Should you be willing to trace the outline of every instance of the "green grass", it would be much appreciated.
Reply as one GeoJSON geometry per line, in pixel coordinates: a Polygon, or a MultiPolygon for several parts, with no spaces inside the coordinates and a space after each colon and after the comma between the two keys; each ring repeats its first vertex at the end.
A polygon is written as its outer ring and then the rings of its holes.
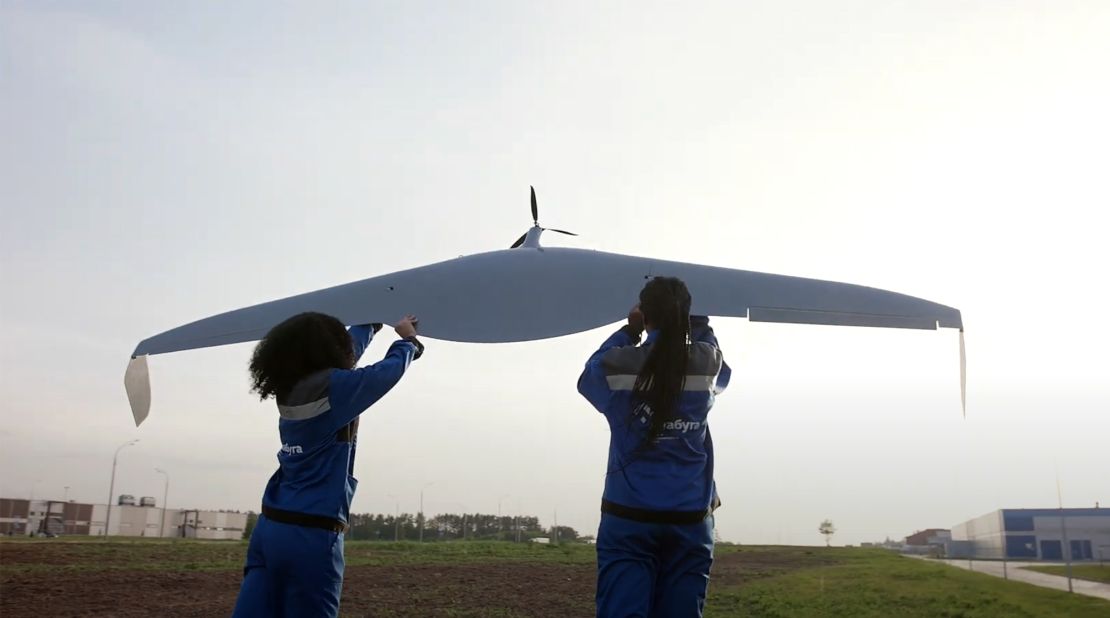
{"type": "MultiPolygon", "coordinates": [[[[137,570],[148,571],[241,570],[246,553],[247,542],[142,539],[106,540],[82,539],[0,539],[0,573],[40,572],[61,570],[70,571],[137,570]],[[4,549],[31,543],[41,552],[37,563],[16,562],[5,558],[13,553],[4,549]]],[[[545,545],[491,541],[441,542],[430,543],[353,541],[345,543],[345,557],[347,566],[378,566],[420,564],[446,564],[504,562],[516,562],[593,565],[595,558],[593,546],[582,544],[545,545]]]]}
{"type": "MultiPolygon", "coordinates": [[[[1072,565],[1071,570],[1072,577],[1074,578],[1110,584],[1110,566],[1083,564],[1085,565],[1072,565]]],[[[1023,568],[1030,570],[1053,575],[1067,576],[1067,569],[1066,565],[1046,565],[1044,566],[1032,566],[1023,568]]]]}
{"type": "Polygon", "coordinates": [[[544,545],[528,543],[512,543],[496,541],[462,541],[429,543],[403,542],[359,542],[350,542],[345,545],[346,565],[359,565],[382,566],[396,564],[445,564],[503,562],[519,562],[594,565],[596,557],[594,546],[581,544],[544,545]]]}
{"type": "Polygon", "coordinates": [[[0,574],[55,571],[86,571],[123,570],[157,571],[232,570],[241,569],[246,553],[246,542],[177,540],[130,539],[63,538],[59,539],[0,539],[0,574]],[[35,545],[37,562],[13,561],[13,555],[18,555],[20,546],[35,545]]]}
{"type": "MultiPolygon", "coordinates": [[[[706,615],[712,618],[739,616],[790,617],[818,616],[863,618],[868,617],[940,617],[951,618],[1067,616],[1073,618],[1110,617],[1110,603],[1096,598],[1074,595],[897,555],[881,550],[859,549],[815,548],[811,556],[828,558],[832,563],[821,566],[771,573],[764,577],[733,585],[726,578],[711,579],[711,593],[706,615]]],[[[741,548],[721,551],[721,558],[728,551],[746,551],[741,548]]],[[[802,549],[782,548],[787,552],[797,553],[802,549]]],[[[743,564],[742,552],[738,563],[743,564]]]]}

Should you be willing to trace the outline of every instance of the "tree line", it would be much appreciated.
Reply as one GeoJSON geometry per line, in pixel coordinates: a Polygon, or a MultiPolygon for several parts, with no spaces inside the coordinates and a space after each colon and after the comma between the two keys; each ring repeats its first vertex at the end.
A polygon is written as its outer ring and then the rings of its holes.
{"type": "MultiPolygon", "coordinates": [[[[501,516],[477,513],[471,514],[458,514],[449,513],[432,516],[424,522],[423,541],[470,540],[497,540],[527,542],[534,538],[544,537],[559,542],[584,542],[588,537],[583,537],[573,528],[568,526],[542,527],[537,516],[501,516]]],[[[402,513],[397,515],[373,514],[350,514],[347,538],[352,540],[411,541],[420,541],[421,514],[402,513]]],[[[251,512],[243,538],[249,538],[258,516],[251,512]]]]}

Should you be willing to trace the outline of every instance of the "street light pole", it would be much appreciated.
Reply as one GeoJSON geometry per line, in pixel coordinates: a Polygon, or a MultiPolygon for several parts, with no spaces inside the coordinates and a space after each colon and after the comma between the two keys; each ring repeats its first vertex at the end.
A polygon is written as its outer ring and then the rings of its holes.
{"type": "Polygon", "coordinates": [[[36,489],[38,483],[42,482],[42,479],[35,479],[31,485],[30,495],[28,500],[28,504],[26,524],[24,527],[24,531],[31,536],[35,535],[37,531],[31,528],[31,518],[36,489]]]}
{"type": "Polygon", "coordinates": [[[422,543],[424,534],[424,525],[425,521],[423,500],[424,498],[424,490],[428,487],[432,486],[434,482],[424,484],[420,491],[420,499],[419,530],[418,541],[422,543]]]}
{"type": "Polygon", "coordinates": [[[164,538],[164,524],[168,509],[168,497],[169,477],[168,472],[156,467],[155,472],[165,475],[165,481],[162,514],[160,526],[159,538],[164,538]]]}
{"type": "Polygon", "coordinates": [[[1002,540],[1001,545],[1001,553],[1004,579],[1008,579],[1008,569],[1007,565],[1008,549],[1008,538],[1006,533],[1005,522],[1002,510],[999,510],[1000,527],[1002,540]]]}
{"type": "Polygon", "coordinates": [[[114,483],[118,456],[120,451],[125,447],[133,445],[139,441],[139,439],[134,439],[119,446],[115,452],[113,460],[109,494],[107,506],[104,534],[105,539],[109,534],[109,527],[112,502],[112,497],[114,493],[114,483]]]}
{"type": "Polygon", "coordinates": [[[521,525],[519,520],[520,506],[520,502],[519,497],[516,501],[516,511],[517,515],[514,518],[514,525],[516,537],[516,542],[520,543],[521,537],[521,525]]]}
{"type": "Polygon", "coordinates": [[[1062,504],[1062,495],[1059,477],[1058,468],[1056,469],[1056,481],[1058,497],[1058,502],[1062,539],[1062,552],[1066,560],[1066,571],[1068,583],[1068,592],[1074,594],[1072,576],[1072,560],[1071,549],[1067,532],[1066,522],[1064,510],[1062,504]]]}
{"type": "Polygon", "coordinates": [[[68,504],[68,492],[71,486],[64,486],[64,492],[62,512],[63,526],[63,534],[70,534],[71,531],[69,521],[72,521],[66,519],[66,515],[68,504]]]}

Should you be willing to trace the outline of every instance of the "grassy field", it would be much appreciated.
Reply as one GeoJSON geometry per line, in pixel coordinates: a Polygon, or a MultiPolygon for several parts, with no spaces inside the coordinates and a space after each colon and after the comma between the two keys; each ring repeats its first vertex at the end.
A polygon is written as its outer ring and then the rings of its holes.
{"type": "MultiPolygon", "coordinates": [[[[1110,617],[1110,602],[1055,591],[871,549],[721,546],[713,569],[707,615],[716,618],[736,616],[797,617],[1075,617],[1110,617]]],[[[595,550],[589,545],[549,546],[493,542],[415,543],[348,543],[342,614],[346,616],[592,616],[595,550]]],[[[52,540],[0,540],[0,614],[8,618],[36,615],[202,616],[230,614],[240,582],[245,543],[180,541],[52,540]]]]}
{"type": "MultiPolygon", "coordinates": [[[[1092,581],[1106,583],[1110,584],[1110,566],[1090,565],[1073,565],[1071,568],[1072,577],[1092,581]]],[[[1023,567],[1027,569],[1054,575],[1067,576],[1067,567],[1063,565],[1048,565],[1046,566],[1039,566],[1023,567]]]]}
{"type": "Polygon", "coordinates": [[[810,563],[802,568],[768,573],[766,577],[731,586],[726,575],[721,585],[711,582],[711,602],[707,615],[712,617],[747,616],[939,617],[955,618],[1049,616],[1090,617],[1110,617],[1110,602],[1063,593],[925,561],[906,558],[880,550],[826,548],[743,548],[738,550],[741,556],[768,552],[783,555],[806,553],[810,563]]]}

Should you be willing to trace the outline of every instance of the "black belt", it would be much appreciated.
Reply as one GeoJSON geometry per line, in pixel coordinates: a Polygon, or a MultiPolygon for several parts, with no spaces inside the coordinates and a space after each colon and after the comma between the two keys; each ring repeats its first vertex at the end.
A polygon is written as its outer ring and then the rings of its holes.
{"type": "Polygon", "coordinates": [[[342,534],[346,531],[347,526],[339,520],[327,517],[288,511],[277,509],[263,505],[261,511],[263,516],[276,522],[306,527],[326,530],[342,534]]]}
{"type": "Polygon", "coordinates": [[[672,524],[695,524],[703,521],[714,512],[712,508],[693,511],[657,511],[630,507],[602,499],[601,512],[630,520],[645,523],[672,524]]]}

